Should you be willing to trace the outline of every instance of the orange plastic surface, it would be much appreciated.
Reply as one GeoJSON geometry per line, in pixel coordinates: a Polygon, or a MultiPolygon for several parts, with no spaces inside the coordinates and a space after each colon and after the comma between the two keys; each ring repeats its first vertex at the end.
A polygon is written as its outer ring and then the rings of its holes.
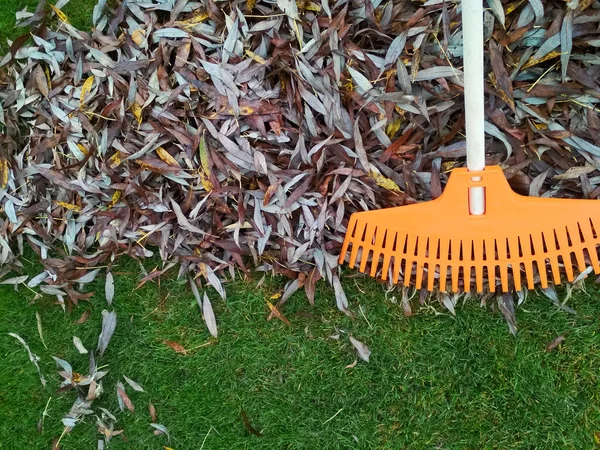
{"type": "Polygon", "coordinates": [[[522,196],[513,192],[499,166],[490,166],[479,172],[468,172],[466,168],[453,170],[443,193],[439,198],[428,202],[380,210],[354,213],[350,219],[340,256],[340,263],[344,262],[348,251],[350,268],[358,262],[360,271],[385,280],[391,277],[394,283],[414,284],[418,289],[425,285],[429,292],[436,288],[442,291],[482,291],[487,280],[490,290],[520,290],[524,282],[531,290],[537,283],[546,288],[550,278],[557,284],[561,283],[561,272],[565,272],[568,282],[575,279],[574,267],[581,271],[591,265],[596,274],[600,272],[597,248],[600,243],[600,202],[593,200],[539,198],[522,196]],[[484,215],[474,216],[469,213],[468,189],[477,186],[486,187],[486,209],[484,215]],[[479,182],[472,181],[472,177],[482,177],[479,182]]]}

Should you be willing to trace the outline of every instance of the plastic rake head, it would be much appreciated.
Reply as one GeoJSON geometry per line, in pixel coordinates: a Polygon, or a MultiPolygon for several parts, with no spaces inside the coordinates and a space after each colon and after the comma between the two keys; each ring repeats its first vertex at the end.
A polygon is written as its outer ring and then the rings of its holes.
{"type": "Polygon", "coordinates": [[[465,169],[455,169],[451,174],[442,196],[430,202],[373,211],[354,213],[350,219],[340,256],[340,263],[344,262],[348,251],[350,268],[358,264],[360,271],[407,286],[413,284],[418,288],[426,287],[430,291],[483,291],[486,284],[491,292],[498,289],[508,293],[511,288],[519,290],[525,285],[532,290],[537,281],[545,289],[550,281],[560,285],[562,272],[568,281],[574,281],[576,268],[580,273],[590,265],[596,273],[600,272],[597,248],[600,243],[600,203],[593,200],[550,199],[521,196],[512,191],[500,167],[490,166],[479,172],[469,172],[465,169]],[[478,217],[469,213],[468,189],[477,186],[485,187],[486,213],[478,217]],[[480,181],[473,181],[472,177],[480,177],[480,181]]]}

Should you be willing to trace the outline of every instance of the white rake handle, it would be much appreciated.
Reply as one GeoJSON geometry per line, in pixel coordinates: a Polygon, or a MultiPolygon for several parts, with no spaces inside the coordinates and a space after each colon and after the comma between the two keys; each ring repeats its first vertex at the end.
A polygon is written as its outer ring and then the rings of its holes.
{"type": "MultiPolygon", "coordinates": [[[[469,171],[482,171],[485,166],[484,111],[484,50],[483,27],[483,11],[482,0],[462,0],[463,44],[465,114],[467,166],[469,171]]],[[[470,211],[472,215],[482,215],[485,211],[485,192],[483,187],[474,187],[469,189],[470,211]]]]}

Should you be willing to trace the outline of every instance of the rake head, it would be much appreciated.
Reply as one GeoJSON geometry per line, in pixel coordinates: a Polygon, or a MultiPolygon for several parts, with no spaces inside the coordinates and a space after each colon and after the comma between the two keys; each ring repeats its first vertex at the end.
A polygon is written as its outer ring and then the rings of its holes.
{"type": "Polygon", "coordinates": [[[350,219],[340,256],[341,264],[349,251],[349,267],[354,267],[358,262],[360,271],[409,286],[412,282],[416,288],[438,289],[442,291],[482,291],[487,283],[491,292],[498,288],[507,293],[512,288],[520,290],[523,284],[532,289],[537,280],[544,289],[550,278],[556,284],[561,284],[561,271],[569,282],[574,280],[574,266],[581,272],[591,265],[596,273],[600,272],[597,248],[600,243],[600,203],[591,200],[551,199],[520,196],[513,192],[499,166],[489,166],[480,172],[468,172],[466,168],[453,170],[442,196],[430,202],[373,211],[354,213],[350,219]],[[485,187],[486,207],[485,214],[479,216],[469,214],[468,188],[477,186],[485,187]],[[473,181],[473,177],[480,177],[480,181],[473,181]]]}

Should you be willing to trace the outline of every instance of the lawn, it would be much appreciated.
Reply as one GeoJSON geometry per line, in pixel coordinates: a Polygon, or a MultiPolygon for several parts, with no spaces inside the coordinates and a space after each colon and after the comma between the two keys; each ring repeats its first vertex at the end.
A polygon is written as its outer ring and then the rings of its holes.
{"type": "MultiPolygon", "coordinates": [[[[96,363],[109,373],[103,378],[104,393],[93,404],[94,412],[59,441],[62,449],[97,448],[96,416],[104,407],[118,419],[114,429],[125,431],[111,440],[110,448],[236,449],[439,448],[449,449],[512,448],[575,449],[594,448],[600,439],[600,388],[599,289],[592,283],[568,300],[576,315],[560,310],[544,296],[531,293],[517,312],[519,334],[512,336],[501,313],[492,307],[482,308],[475,300],[457,306],[455,318],[441,305],[422,307],[413,302],[413,317],[404,316],[400,292],[386,294],[381,286],[346,269],[342,274],[353,318],[337,311],[333,292],[323,281],[318,284],[315,307],[311,307],[302,294],[295,294],[281,310],[291,325],[269,317],[268,300],[285,286],[281,278],[269,278],[257,289],[260,273],[254,279],[227,283],[227,300],[223,302],[215,291],[208,291],[217,318],[219,337],[211,338],[187,282],[175,279],[175,268],[162,277],[137,288],[142,272],[135,261],[120,260],[114,267],[116,295],[111,307],[105,302],[103,275],[85,288],[96,293],[72,312],[65,312],[48,297],[38,297],[26,287],[0,286],[0,449],[51,448],[52,441],[63,433],[62,419],[76,398],[74,391],[57,392],[61,381],[53,355],[69,362],[75,371],[87,375],[88,355],[79,353],[72,341],[76,335],[90,352],[96,349],[104,310],[117,312],[117,327],[105,353],[96,363]],[[40,359],[40,369],[48,383],[44,389],[25,349],[8,332],[20,335],[40,359]],[[350,335],[369,346],[372,353],[369,363],[358,358],[349,340],[350,335]],[[116,385],[121,380],[135,409],[120,411],[116,385]],[[167,428],[170,435],[154,436],[148,404],[155,406],[157,423],[167,428]],[[144,392],[135,392],[124,380],[124,375],[143,386],[144,392]],[[188,350],[185,354],[175,352],[165,341],[176,342],[188,350]],[[561,335],[565,342],[548,352],[547,345],[561,335]],[[88,310],[89,319],[79,324],[75,322],[88,310]],[[35,313],[41,318],[42,342],[35,313]]],[[[0,38],[14,37],[24,32],[13,27],[15,11],[36,1],[4,0],[0,16],[0,38]]],[[[94,2],[73,0],[63,9],[77,27],[88,25],[94,2]]],[[[40,267],[25,259],[26,271],[34,276],[40,267]]],[[[144,268],[151,271],[160,261],[147,261],[144,268]]]]}
{"type": "MultiPolygon", "coordinates": [[[[212,448],[591,448],[594,444],[594,432],[600,430],[599,342],[597,289],[593,286],[570,302],[579,314],[573,316],[557,309],[543,297],[531,296],[518,312],[520,330],[516,337],[508,333],[503,317],[472,303],[457,308],[456,319],[440,309],[423,308],[410,318],[375,282],[348,278],[346,284],[355,318],[348,318],[336,310],[333,293],[322,283],[313,308],[299,294],[293,296],[283,310],[291,325],[276,320],[268,321],[267,299],[282,287],[282,280],[273,279],[257,290],[251,282],[229,284],[227,302],[210,293],[219,325],[219,340],[211,339],[187,284],[170,278],[136,289],[138,267],[132,261],[118,268],[114,306],[118,319],[116,331],[99,365],[108,367],[109,373],[103,380],[105,393],[94,405],[105,407],[118,417],[116,429],[126,430],[110,442],[111,448],[158,448],[163,445],[178,449],[212,448]],[[145,393],[126,389],[135,407],[134,414],[119,411],[115,386],[124,374],[143,386],[145,393]],[[171,438],[153,435],[148,410],[150,401],[156,408],[159,422],[168,428],[171,438]],[[367,344],[372,352],[369,364],[357,359],[348,334],[367,344]],[[560,334],[566,336],[563,345],[547,353],[544,347],[560,334]],[[163,340],[177,342],[190,351],[186,356],[173,351],[163,340]],[[248,433],[241,418],[242,409],[261,437],[248,433]]],[[[75,399],[74,392],[56,394],[60,381],[52,355],[69,361],[76,372],[87,373],[88,357],[78,353],[71,341],[77,335],[87,349],[94,349],[101,326],[101,310],[108,308],[103,297],[103,279],[92,284],[97,294],[70,314],[23,288],[1,287],[0,353],[4,362],[0,371],[0,434],[5,448],[46,448],[63,430],[60,420],[75,399]],[[8,332],[20,334],[41,359],[41,370],[49,382],[44,390],[25,351],[8,332]],[[35,313],[40,312],[46,349],[39,338],[35,313]],[[42,434],[35,428],[50,398],[42,434]],[[90,319],[81,325],[73,324],[86,309],[91,311],[90,319]]],[[[64,449],[92,448],[99,437],[92,415],[61,440],[64,449]]]]}

